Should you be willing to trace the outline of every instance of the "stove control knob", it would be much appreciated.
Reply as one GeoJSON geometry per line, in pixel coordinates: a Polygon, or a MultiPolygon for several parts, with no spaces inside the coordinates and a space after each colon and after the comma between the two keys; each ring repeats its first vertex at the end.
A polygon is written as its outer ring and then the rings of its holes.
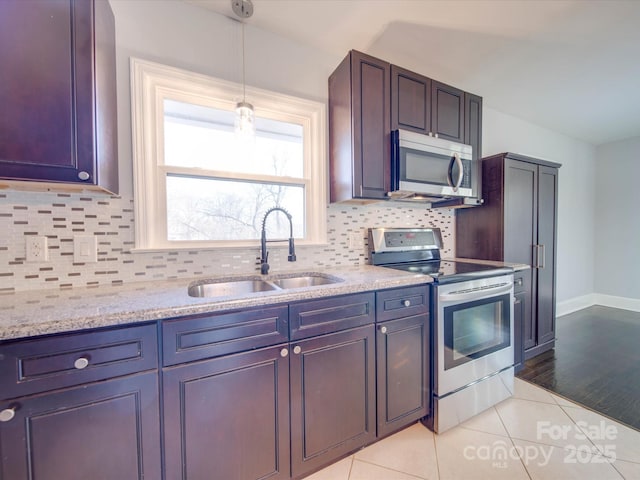
{"type": "Polygon", "coordinates": [[[386,326],[382,326],[380,329],[380,331],[382,334],[386,334],[387,332],[387,328],[386,326]]]}
{"type": "Polygon", "coordinates": [[[411,305],[411,304],[410,300],[405,300],[401,303],[403,303],[404,307],[410,307],[411,305]]]}

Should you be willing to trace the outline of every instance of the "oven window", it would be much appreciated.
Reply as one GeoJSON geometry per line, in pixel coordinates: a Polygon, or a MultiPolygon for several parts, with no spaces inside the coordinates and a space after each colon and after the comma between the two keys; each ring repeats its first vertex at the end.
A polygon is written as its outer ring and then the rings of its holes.
{"type": "Polygon", "coordinates": [[[481,357],[510,346],[510,321],[509,294],[453,305],[444,309],[444,350],[445,370],[481,357]]]}

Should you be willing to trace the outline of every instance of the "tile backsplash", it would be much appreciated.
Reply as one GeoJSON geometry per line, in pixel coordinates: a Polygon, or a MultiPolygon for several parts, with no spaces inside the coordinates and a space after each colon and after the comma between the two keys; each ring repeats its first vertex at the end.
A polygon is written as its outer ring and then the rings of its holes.
{"type": "MultiPolygon", "coordinates": [[[[259,255],[259,247],[238,249],[184,250],[147,253],[132,252],[134,245],[134,216],[133,199],[86,193],[40,193],[4,190],[0,195],[0,224],[3,234],[0,238],[0,293],[16,291],[94,286],[142,281],[183,278],[233,273],[244,274],[260,272],[256,260],[259,255]],[[73,235],[95,235],[98,239],[98,263],[74,263],[73,235]],[[49,261],[36,263],[26,262],[25,237],[31,235],[46,236],[48,240],[49,261]]],[[[323,246],[297,246],[297,263],[291,264],[286,261],[287,248],[270,248],[270,263],[273,273],[289,269],[316,268],[364,264],[368,262],[367,228],[379,226],[395,227],[428,226],[441,228],[444,242],[443,256],[453,256],[455,221],[454,210],[444,209],[433,210],[411,204],[376,204],[364,206],[341,204],[327,206],[328,244],[323,246]],[[359,240],[350,249],[350,240],[355,234],[359,240]]]]}

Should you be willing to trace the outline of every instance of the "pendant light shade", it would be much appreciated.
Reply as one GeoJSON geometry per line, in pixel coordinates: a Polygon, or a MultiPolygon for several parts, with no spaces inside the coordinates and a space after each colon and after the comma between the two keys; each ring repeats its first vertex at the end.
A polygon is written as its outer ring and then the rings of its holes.
{"type": "Polygon", "coordinates": [[[251,137],[255,136],[255,118],[253,105],[245,101],[237,102],[236,109],[235,125],[234,126],[236,135],[243,137],[251,137]]]}
{"type": "Polygon", "coordinates": [[[253,5],[251,0],[231,0],[232,8],[235,14],[241,18],[242,36],[242,74],[243,96],[242,101],[237,103],[236,108],[236,114],[234,128],[237,136],[243,138],[255,138],[255,115],[253,105],[246,101],[245,61],[245,25],[243,20],[250,17],[253,12],[253,5]]]}

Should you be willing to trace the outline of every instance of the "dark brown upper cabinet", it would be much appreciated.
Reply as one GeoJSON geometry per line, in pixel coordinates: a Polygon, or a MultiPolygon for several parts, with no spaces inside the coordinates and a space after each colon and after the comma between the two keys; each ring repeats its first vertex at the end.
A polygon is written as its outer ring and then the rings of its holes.
{"type": "Polygon", "coordinates": [[[330,197],[331,202],[379,200],[388,199],[391,188],[391,154],[390,131],[401,129],[472,145],[474,158],[481,158],[482,108],[482,98],[365,54],[351,50],[329,78],[330,197]]]}
{"type": "Polygon", "coordinates": [[[431,79],[394,65],[391,65],[391,130],[403,129],[425,134],[431,134],[431,79]]]}
{"type": "Polygon", "coordinates": [[[329,78],[329,100],[330,176],[330,202],[338,202],[353,199],[384,199],[390,188],[390,64],[383,61],[356,51],[351,51],[332,74],[329,78]]]}
{"type": "MultiPolygon", "coordinates": [[[[73,184],[102,189],[114,193],[118,193],[115,56],[115,29],[114,18],[108,2],[99,0],[1,0],[0,5],[0,113],[0,177],[9,183],[31,181],[73,184]]],[[[38,184],[22,184],[32,187],[38,184]]]]}
{"type": "Polygon", "coordinates": [[[482,97],[469,93],[464,93],[465,106],[464,116],[465,122],[465,136],[464,143],[471,145],[473,149],[472,154],[474,160],[478,160],[482,157],[481,153],[482,149],[482,97]]]}
{"type": "Polygon", "coordinates": [[[465,143],[464,116],[465,111],[464,92],[454,87],[432,80],[431,85],[431,98],[432,102],[431,115],[431,127],[433,135],[444,139],[465,143]]]}

